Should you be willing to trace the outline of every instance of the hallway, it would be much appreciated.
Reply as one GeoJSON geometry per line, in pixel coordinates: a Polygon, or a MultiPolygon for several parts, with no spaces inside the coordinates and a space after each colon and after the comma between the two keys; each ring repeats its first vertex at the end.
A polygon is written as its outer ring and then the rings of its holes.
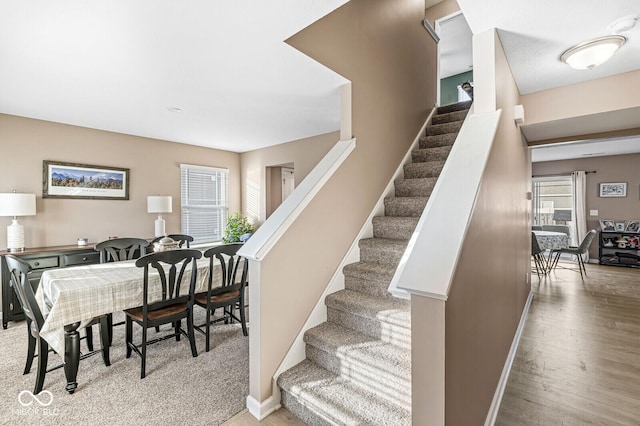
{"type": "Polygon", "coordinates": [[[532,273],[533,301],[509,378],[496,425],[640,425],[640,270],[636,269],[587,264],[588,277],[581,281],[579,273],[559,268],[549,276],[540,280],[532,273]]]}

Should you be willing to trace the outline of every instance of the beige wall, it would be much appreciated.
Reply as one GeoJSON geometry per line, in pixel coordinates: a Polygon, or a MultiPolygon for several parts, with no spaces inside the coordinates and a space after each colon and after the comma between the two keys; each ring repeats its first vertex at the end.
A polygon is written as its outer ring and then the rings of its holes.
{"type": "MultiPolygon", "coordinates": [[[[618,222],[626,221],[632,219],[640,219],[639,201],[640,197],[640,154],[623,155],[600,157],[533,163],[532,170],[534,176],[543,175],[565,174],[575,171],[596,171],[586,175],[586,196],[587,230],[593,229],[600,230],[599,219],[612,219],[618,222]],[[622,198],[599,198],[599,184],[603,182],[627,182],[627,196],[622,198]],[[589,216],[589,210],[598,210],[598,216],[589,216]]],[[[598,242],[596,238],[590,248],[590,258],[594,259],[598,258],[598,242]]]]}
{"type": "MultiPolygon", "coordinates": [[[[25,228],[26,246],[33,247],[74,244],[78,237],[87,237],[92,242],[98,242],[112,236],[133,236],[147,238],[153,237],[155,215],[146,212],[146,195],[171,195],[173,199],[173,213],[163,214],[168,232],[180,232],[180,163],[228,168],[230,173],[230,211],[240,209],[240,155],[235,153],[55,123],[7,115],[0,115],[0,143],[3,153],[0,157],[0,168],[2,175],[0,192],[16,191],[37,194],[37,216],[19,218],[25,228]],[[42,198],[42,160],[54,160],[75,163],[130,168],[130,199],[126,201],[62,199],[42,198]]],[[[0,247],[6,248],[6,226],[0,226],[0,247]]],[[[3,218],[7,225],[10,218],[3,218]]]]}
{"type": "Polygon", "coordinates": [[[242,211],[259,224],[263,222],[281,202],[281,187],[278,176],[269,176],[273,171],[267,170],[268,167],[285,166],[294,168],[295,174],[295,185],[297,186],[333,146],[340,138],[338,131],[294,141],[240,154],[242,189],[242,211]],[[276,201],[279,193],[280,201],[276,201]],[[272,203],[267,205],[268,200],[272,203]]]}
{"type": "MultiPolygon", "coordinates": [[[[526,196],[530,186],[530,165],[529,152],[514,121],[513,106],[519,104],[520,97],[497,34],[493,29],[480,35],[480,43],[474,38],[474,50],[486,57],[495,57],[495,64],[474,64],[474,69],[495,67],[494,71],[475,74],[487,77],[493,72],[492,81],[475,80],[477,85],[495,85],[496,91],[493,95],[496,107],[503,110],[501,120],[483,178],[446,305],[446,372],[445,399],[446,425],[476,425],[484,423],[530,290],[528,275],[530,268],[530,226],[528,216],[531,206],[526,196]]],[[[480,102],[488,106],[490,101],[480,102]]]]}
{"type": "Polygon", "coordinates": [[[435,28],[435,21],[442,18],[446,17],[460,10],[460,8],[456,0],[445,0],[433,6],[427,8],[425,12],[425,18],[429,21],[431,25],[435,28]]]}
{"type": "Polygon", "coordinates": [[[626,73],[538,92],[521,96],[521,101],[525,109],[526,125],[594,114],[637,107],[640,103],[637,90],[630,89],[640,87],[640,70],[626,73]]]}
{"type": "Polygon", "coordinates": [[[424,14],[424,0],[353,0],[288,40],[291,45],[352,81],[352,115],[353,133],[357,140],[357,147],[260,264],[260,328],[257,335],[252,326],[250,392],[252,397],[262,402],[271,395],[271,379],[300,329],[370,212],[435,103],[436,87],[436,47],[421,25],[424,14]]]}

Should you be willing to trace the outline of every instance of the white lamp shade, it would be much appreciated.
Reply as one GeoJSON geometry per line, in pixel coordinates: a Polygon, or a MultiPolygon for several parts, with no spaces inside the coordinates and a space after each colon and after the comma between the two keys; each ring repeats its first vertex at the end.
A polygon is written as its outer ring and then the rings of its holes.
{"type": "Polygon", "coordinates": [[[28,216],[36,214],[36,199],[35,194],[13,193],[2,193],[0,196],[0,216],[28,216]]]}
{"type": "Polygon", "coordinates": [[[147,209],[148,213],[172,213],[172,196],[147,196],[147,209]]]}

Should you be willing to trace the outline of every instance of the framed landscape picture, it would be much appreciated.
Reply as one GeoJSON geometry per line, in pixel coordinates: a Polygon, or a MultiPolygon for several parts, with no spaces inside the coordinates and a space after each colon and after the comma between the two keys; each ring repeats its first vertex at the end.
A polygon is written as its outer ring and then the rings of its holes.
{"type": "Polygon", "coordinates": [[[43,198],[62,198],[95,199],[129,200],[129,169],[104,166],[98,166],[43,160],[43,198]]]}
{"type": "Polygon", "coordinates": [[[599,183],[599,197],[626,197],[627,187],[627,182],[618,182],[616,183],[599,183]]]}

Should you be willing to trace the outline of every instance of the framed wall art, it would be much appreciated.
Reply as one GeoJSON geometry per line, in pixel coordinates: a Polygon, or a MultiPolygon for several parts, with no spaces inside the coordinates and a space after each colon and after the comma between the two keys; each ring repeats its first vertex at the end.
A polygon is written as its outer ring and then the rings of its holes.
{"type": "Polygon", "coordinates": [[[599,197],[626,197],[627,187],[627,182],[618,182],[616,183],[599,183],[599,197]]]}
{"type": "Polygon", "coordinates": [[[112,167],[80,164],[43,160],[43,198],[65,198],[90,199],[129,200],[129,169],[112,167]]]}

